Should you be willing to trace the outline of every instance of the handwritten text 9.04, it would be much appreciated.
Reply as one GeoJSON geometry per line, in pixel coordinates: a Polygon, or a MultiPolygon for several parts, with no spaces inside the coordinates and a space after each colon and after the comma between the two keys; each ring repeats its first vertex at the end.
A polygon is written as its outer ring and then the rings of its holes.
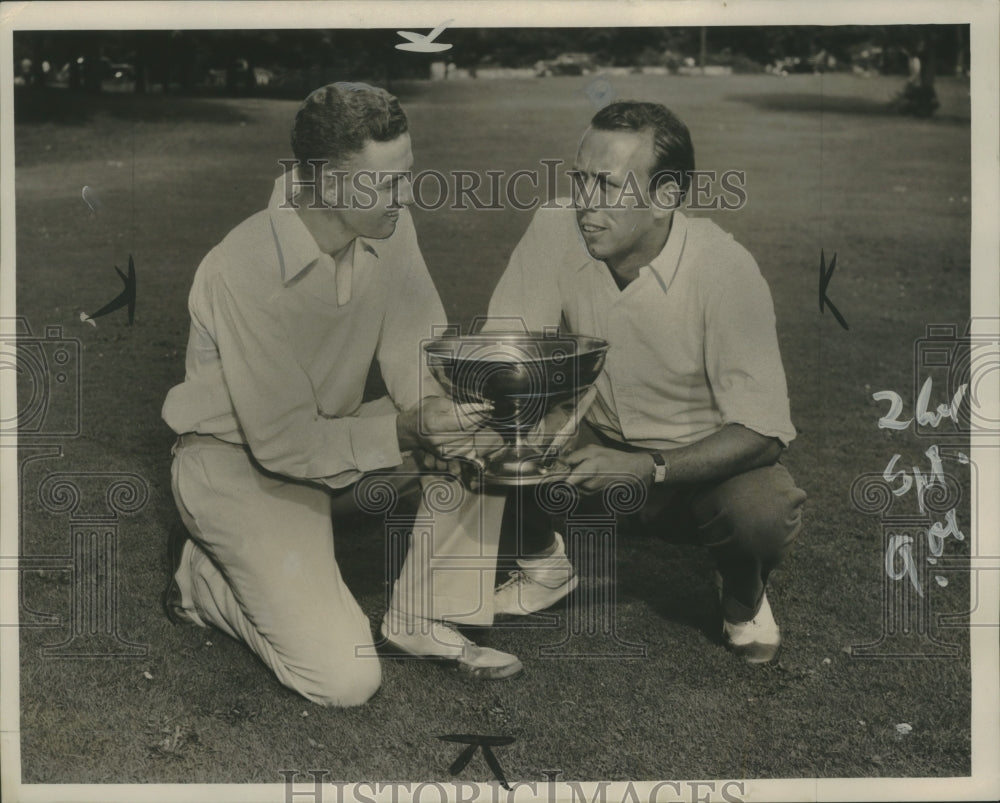
{"type": "MultiPolygon", "coordinates": [[[[926,514],[925,497],[927,489],[934,485],[946,486],[946,482],[938,445],[932,445],[924,452],[930,463],[930,470],[925,472],[912,466],[912,478],[906,471],[895,468],[902,455],[894,453],[883,472],[883,478],[895,496],[904,496],[915,484],[918,507],[921,514],[926,514]]],[[[885,556],[885,569],[890,579],[897,580],[907,577],[920,597],[924,594],[916,559],[913,554],[914,540],[910,535],[897,534],[890,537],[885,556]]],[[[932,378],[927,378],[918,395],[916,402],[915,417],[918,425],[936,427],[947,417],[958,424],[958,412],[968,387],[967,382],[958,388],[949,404],[939,404],[934,412],[928,411],[932,389],[932,378]]],[[[957,523],[956,512],[953,508],[946,512],[944,522],[933,522],[927,531],[927,563],[934,564],[943,553],[945,540],[950,536],[959,541],[965,538],[957,523]]],[[[871,395],[877,401],[890,401],[890,411],[877,422],[880,429],[905,430],[914,422],[913,417],[902,422],[899,417],[904,407],[901,397],[895,391],[880,391],[871,395]]],[[[969,462],[968,455],[959,452],[958,461],[965,464],[969,462]]],[[[947,582],[944,577],[936,576],[934,580],[943,586],[947,582]]]]}

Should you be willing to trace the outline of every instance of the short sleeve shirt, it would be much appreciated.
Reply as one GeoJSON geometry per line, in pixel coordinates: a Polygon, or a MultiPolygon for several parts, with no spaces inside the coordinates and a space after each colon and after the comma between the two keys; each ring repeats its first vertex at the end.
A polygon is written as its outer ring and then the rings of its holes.
{"type": "Polygon", "coordinates": [[[750,253],[713,222],[674,212],[671,231],[662,252],[621,291],[604,263],[589,256],[571,208],[561,208],[540,208],[513,254],[490,302],[489,317],[513,319],[535,331],[554,325],[572,333],[601,337],[610,343],[604,370],[595,383],[598,393],[587,419],[608,437],[645,448],[669,449],[701,440],[733,422],[787,444],[796,436],[790,417],[786,380],[777,343],[774,309],[769,289],[750,253]]]}

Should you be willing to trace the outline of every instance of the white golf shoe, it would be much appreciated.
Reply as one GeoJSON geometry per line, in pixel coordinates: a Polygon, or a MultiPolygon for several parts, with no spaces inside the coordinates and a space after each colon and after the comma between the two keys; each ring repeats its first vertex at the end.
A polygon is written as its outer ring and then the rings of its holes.
{"type": "Polygon", "coordinates": [[[528,615],[548,608],[572,592],[579,585],[579,579],[566,555],[564,542],[560,533],[555,533],[555,550],[548,556],[537,558],[525,558],[518,561],[521,569],[510,572],[510,578],[494,590],[494,614],[499,615],[528,615]]]}
{"type": "Polygon", "coordinates": [[[516,656],[493,649],[479,646],[464,636],[456,629],[442,622],[423,619],[417,621],[411,626],[390,627],[384,619],[381,626],[381,633],[390,648],[414,657],[453,662],[463,671],[478,679],[488,680],[512,677],[522,672],[523,666],[516,656]]]}
{"type": "Polygon", "coordinates": [[[757,664],[771,663],[776,659],[781,645],[780,629],[775,620],[765,592],[759,611],[751,621],[736,623],[723,620],[723,641],[728,649],[744,658],[748,663],[757,664]]]}

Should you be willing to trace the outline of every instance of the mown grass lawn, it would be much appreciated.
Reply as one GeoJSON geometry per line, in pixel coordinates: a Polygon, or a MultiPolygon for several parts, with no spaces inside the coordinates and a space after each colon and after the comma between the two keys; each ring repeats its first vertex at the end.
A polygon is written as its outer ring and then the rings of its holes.
{"type": "MultiPolygon", "coordinates": [[[[157,601],[166,575],[165,539],[179,523],[169,488],[171,434],[158,416],[163,397],[183,377],[187,291],[200,258],[235,224],[266,203],[279,158],[287,157],[292,101],[112,97],[89,106],[54,91],[55,123],[29,114],[31,99],[19,98],[17,134],[17,308],[37,336],[53,325],[81,343],[81,433],[57,441],[61,455],[22,447],[22,553],[32,555],[68,554],[71,522],[41,509],[36,488],[52,472],[120,472],[137,474],[149,487],[149,500],[138,513],[118,520],[119,635],[148,649],[144,657],[88,660],[44,657],[42,648],[66,639],[72,579],[66,570],[23,574],[23,623],[44,612],[61,617],[54,627],[25,626],[21,632],[22,769],[25,782],[280,782],[282,769],[327,768],[332,780],[446,780],[457,749],[435,738],[444,733],[503,733],[517,740],[497,753],[510,779],[543,780],[542,770],[561,770],[563,779],[741,778],[959,776],[970,773],[970,667],[967,636],[960,627],[936,633],[959,647],[956,658],[861,660],[844,649],[875,641],[882,632],[884,548],[879,520],[852,507],[850,487],[858,475],[882,471],[895,452],[903,465],[928,469],[927,440],[875,426],[887,408],[870,397],[877,390],[896,390],[913,416],[914,344],[930,322],[960,325],[969,318],[970,142],[967,85],[940,80],[941,110],[931,121],[900,118],[884,108],[899,81],[834,76],[712,78],[615,77],[617,95],[663,101],[690,124],[700,168],[745,170],[748,201],[743,210],[711,214],[755,255],[772,289],[798,437],[785,462],[810,495],[804,532],[788,565],[774,579],[772,601],[786,637],[780,664],[766,668],[746,667],[720,647],[710,563],[703,552],[641,535],[619,540],[616,627],[622,639],[645,647],[645,658],[576,660],[541,657],[561,630],[499,628],[478,637],[521,656],[527,672],[517,681],[482,686],[435,665],[385,661],[383,690],[366,706],[351,710],[323,710],[284,690],[245,648],[214,631],[170,627],[157,601]],[[134,327],[119,312],[86,327],[76,316],[101,306],[121,288],[112,266],[123,266],[134,257],[140,290],[134,327]],[[829,295],[851,326],[846,332],[816,304],[820,248],[838,260],[829,295]],[[80,197],[86,184],[101,201],[96,213],[80,197]]],[[[592,111],[581,78],[402,85],[398,90],[410,117],[417,168],[516,171],[545,158],[569,159],[592,111]]],[[[464,326],[481,314],[530,213],[506,210],[415,212],[422,249],[452,322],[464,326]]],[[[386,599],[382,522],[351,517],[337,523],[337,553],[348,584],[377,624],[386,599]]],[[[967,609],[968,576],[952,571],[948,586],[929,589],[935,613],[967,609]]],[[[462,773],[467,781],[492,779],[479,758],[462,773]]],[[[958,520],[968,534],[968,481],[958,520]]],[[[947,545],[949,555],[968,554],[969,541],[947,545]]],[[[914,492],[898,503],[917,513],[914,492]]]]}

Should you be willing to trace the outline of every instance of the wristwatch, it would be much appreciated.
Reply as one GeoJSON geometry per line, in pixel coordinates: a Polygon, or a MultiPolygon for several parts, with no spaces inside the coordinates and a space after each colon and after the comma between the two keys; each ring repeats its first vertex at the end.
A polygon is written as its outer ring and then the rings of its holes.
{"type": "Polygon", "coordinates": [[[653,484],[662,484],[666,479],[668,464],[665,458],[661,453],[653,452],[651,456],[654,463],[653,484]]]}

